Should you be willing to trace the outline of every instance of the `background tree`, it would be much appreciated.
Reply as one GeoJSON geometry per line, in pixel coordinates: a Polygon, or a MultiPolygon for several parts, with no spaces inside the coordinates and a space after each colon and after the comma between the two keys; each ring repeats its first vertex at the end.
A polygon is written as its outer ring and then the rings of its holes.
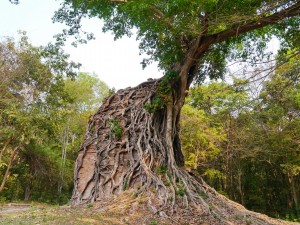
{"type": "MultiPolygon", "coordinates": [[[[55,49],[50,45],[45,48],[35,48],[28,43],[27,38],[24,33],[17,47],[12,40],[8,40],[1,45],[1,75],[3,79],[1,98],[1,138],[4,144],[0,156],[4,156],[7,151],[11,154],[9,162],[2,180],[1,191],[3,190],[6,181],[9,175],[9,170],[20,150],[25,148],[32,141],[37,142],[41,142],[45,135],[51,134],[51,128],[46,126],[52,124],[50,119],[47,124],[41,124],[40,121],[43,117],[51,118],[47,112],[47,94],[59,91],[60,76],[55,76],[55,72],[65,72],[65,74],[74,75],[73,68],[78,66],[74,64],[70,67],[59,67],[56,60],[60,59],[61,66],[66,62],[67,56],[64,54],[54,57],[45,57],[42,55],[49,54],[49,48],[55,49]]],[[[55,98],[64,98],[59,92],[55,98]]]]}
{"type": "Polygon", "coordinates": [[[189,105],[185,105],[182,109],[181,122],[181,131],[180,135],[182,143],[182,147],[185,158],[185,166],[195,173],[199,168],[198,175],[211,177],[215,178],[219,176],[223,176],[219,170],[218,164],[216,159],[220,155],[221,151],[221,145],[226,139],[224,130],[222,124],[215,122],[202,110],[194,108],[189,105]],[[216,165],[215,169],[212,162],[216,160],[216,165]]]}
{"type": "MultiPolygon", "coordinates": [[[[207,124],[203,121],[202,123],[206,125],[205,130],[217,127],[222,128],[226,136],[219,144],[219,151],[215,158],[198,158],[197,172],[212,186],[221,193],[225,194],[233,200],[241,203],[249,209],[265,213],[274,217],[280,217],[298,221],[299,215],[298,197],[299,193],[299,177],[298,168],[299,164],[298,147],[298,131],[299,127],[298,120],[299,116],[297,98],[299,92],[298,88],[299,68],[298,55],[294,59],[276,69],[268,78],[259,89],[256,97],[250,95],[250,89],[251,83],[245,86],[245,82],[240,81],[231,85],[218,82],[203,85],[193,88],[187,102],[191,106],[200,109],[205,109],[205,118],[215,122],[207,124]],[[207,176],[206,171],[218,171],[207,176]],[[289,173],[294,174],[289,179],[289,173]]],[[[197,151],[197,145],[193,148],[191,144],[199,132],[203,132],[203,126],[198,126],[194,123],[193,127],[198,132],[188,133],[189,138],[185,138],[186,133],[182,133],[183,146],[189,146],[189,149],[183,148],[185,155],[189,156],[190,152],[197,151]]],[[[205,153],[205,147],[199,150],[205,153]]],[[[183,115],[183,122],[187,116],[183,115]]],[[[276,64],[280,64],[280,58],[276,64]]]]}
{"type": "Polygon", "coordinates": [[[34,47],[28,42],[27,37],[23,34],[19,42],[15,42],[11,39],[6,39],[0,43],[0,74],[1,78],[0,101],[0,113],[1,117],[0,124],[0,145],[1,149],[0,156],[0,183],[1,200],[10,200],[31,199],[35,200],[65,203],[70,197],[72,186],[74,162],[77,150],[85,130],[85,125],[89,117],[99,105],[104,96],[108,94],[108,87],[94,76],[84,73],[80,73],[77,80],[74,80],[75,70],[78,66],[74,63],[68,61],[68,56],[51,44],[45,47],[34,47]]]}

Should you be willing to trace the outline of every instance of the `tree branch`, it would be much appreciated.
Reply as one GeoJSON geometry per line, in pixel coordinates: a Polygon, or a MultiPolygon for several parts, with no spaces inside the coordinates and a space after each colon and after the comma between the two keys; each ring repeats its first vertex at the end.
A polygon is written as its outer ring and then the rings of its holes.
{"type": "Polygon", "coordinates": [[[217,33],[217,34],[210,35],[205,37],[206,40],[211,40],[208,42],[216,43],[221,42],[229,38],[257,29],[270,25],[275,24],[279,21],[284,19],[285,18],[296,16],[300,14],[300,1],[298,1],[298,2],[288,8],[281,11],[273,14],[269,16],[263,16],[257,20],[256,21],[252,21],[245,24],[239,24],[234,27],[231,29],[217,33]]]}
{"type": "MultiPolygon", "coordinates": [[[[279,21],[290,17],[296,16],[300,14],[300,1],[297,1],[295,4],[279,12],[277,12],[269,16],[262,16],[257,20],[246,23],[240,24],[242,23],[236,25],[232,28],[215,34],[204,36],[202,37],[200,42],[196,43],[197,44],[193,46],[198,50],[195,51],[186,58],[183,64],[186,65],[185,67],[189,68],[198,63],[200,58],[202,57],[212,44],[219,43],[228,39],[235,36],[257,29],[270,25],[275,24],[279,21]],[[193,58],[193,62],[189,59],[193,58]]],[[[189,74],[189,79],[193,81],[195,74],[189,74]]],[[[187,74],[184,75],[186,76],[181,79],[187,78],[187,74]]]]}
{"type": "Polygon", "coordinates": [[[165,16],[163,12],[153,5],[151,5],[151,9],[152,9],[154,13],[153,12],[153,17],[156,19],[161,21],[167,25],[170,29],[173,29],[174,28],[172,23],[169,19],[168,20],[165,16]]]}

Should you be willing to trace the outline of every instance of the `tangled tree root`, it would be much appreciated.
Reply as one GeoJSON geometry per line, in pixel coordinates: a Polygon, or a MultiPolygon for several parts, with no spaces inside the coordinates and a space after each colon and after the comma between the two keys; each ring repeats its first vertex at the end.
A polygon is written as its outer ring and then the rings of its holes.
{"type": "Polygon", "coordinates": [[[201,178],[197,179],[192,176],[186,171],[176,165],[173,145],[170,140],[174,141],[176,133],[175,121],[172,121],[174,132],[168,132],[168,111],[165,107],[154,113],[148,112],[144,106],[153,100],[158,80],[153,80],[141,84],[137,87],[120,90],[105,100],[95,115],[90,118],[85,140],[80,149],[75,168],[75,184],[72,201],[75,205],[100,201],[106,201],[120,195],[130,189],[134,194],[136,201],[140,199],[146,199],[146,204],[154,216],[159,216],[167,219],[172,224],[183,224],[185,220],[192,224],[288,224],[285,222],[273,219],[260,214],[248,211],[240,205],[229,200],[207,185],[201,178]]]}

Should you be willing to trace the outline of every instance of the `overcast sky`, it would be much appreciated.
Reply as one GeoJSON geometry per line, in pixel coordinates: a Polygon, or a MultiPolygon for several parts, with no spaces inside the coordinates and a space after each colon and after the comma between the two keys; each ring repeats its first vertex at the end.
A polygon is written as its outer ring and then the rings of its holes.
{"type": "MultiPolygon", "coordinates": [[[[115,87],[116,89],[125,88],[128,86],[135,86],[149,78],[156,78],[161,76],[162,72],[157,70],[156,63],[143,70],[141,64],[142,58],[139,54],[138,43],[134,37],[129,38],[125,37],[120,40],[114,41],[113,36],[108,33],[102,33],[101,30],[102,25],[100,20],[92,19],[85,22],[83,28],[94,33],[96,37],[96,40],[91,41],[84,45],[81,45],[75,48],[67,43],[65,51],[71,55],[71,59],[82,64],[81,70],[85,72],[96,73],[100,79],[104,81],[111,87],[115,87]]],[[[21,0],[19,5],[13,5],[7,0],[0,0],[0,36],[3,37],[7,36],[11,37],[18,38],[17,31],[20,30],[26,31],[31,42],[35,45],[44,45],[49,42],[54,41],[53,36],[61,31],[65,27],[61,24],[53,24],[51,19],[54,13],[59,7],[61,1],[49,0],[21,0]]]]}
{"type": "MultiPolygon", "coordinates": [[[[153,64],[142,70],[141,62],[143,57],[139,55],[138,43],[134,37],[129,38],[125,37],[120,40],[114,41],[111,34],[101,32],[102,22],[96,19],[89,19],[84,22],[83,30],[95,33],[96,40],[90,41],[86,44],[80,45],[76,48],[67,43],[64,50],[71,55],[71,59],[82,64],[81,71],[98,74],[99,78],[107,83],[109,87],[118,89],[125,88],[129,86],[135,86],[149,78],[157,78],[162,76],[162,71],[158,71],[157,64],[153,64]]],[[[62,0],[21,0],[19,5],[12,4],[7,0],[0,0],[0,37],[7,36],[18,38],[18,30],[26,31],[29,38],[34,45],[45,45],[49,42],[54,41],[54,35],[62,31],[64,25],[56,23],[52,23],[52,18],[54,11],[58,9],[62,0]]],[[[273,52],[277,52],[279,43],[274,39],[269,45],[269,50],[273,52]]]]}

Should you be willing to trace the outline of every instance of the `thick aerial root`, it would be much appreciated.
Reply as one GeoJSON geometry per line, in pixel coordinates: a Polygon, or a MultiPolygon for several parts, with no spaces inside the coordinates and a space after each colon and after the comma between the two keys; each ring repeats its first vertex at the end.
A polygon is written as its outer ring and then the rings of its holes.
{"type": "Polygon", "coordinates": [[[135,88],[130,88],[120,91],[106,99],[96,114],[90,118],[89,126],[86,135],[85,141],[81,147],[76,164],[75,173],[75,186],[72,199],[75,204],[94,201],[116,195],[129,188],[138,189],[140,193],[145,192],[151,187],[161,191],[165,188],[163,183],[157,176],[154,171],[159,165],[163,165],[166,157],[165,145],[163,136],[164,128],[160,125],[159,117],[155,118],[155,115],[148,112],[143,108],[146,102],[150,102],[154,92],[155,86],[155,81],[143,83],[135,88]]]}

